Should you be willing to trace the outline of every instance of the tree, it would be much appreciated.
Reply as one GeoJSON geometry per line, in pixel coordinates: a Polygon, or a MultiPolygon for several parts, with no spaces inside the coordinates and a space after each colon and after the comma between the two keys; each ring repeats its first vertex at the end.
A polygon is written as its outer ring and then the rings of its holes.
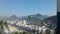
{"type": "Polygon", "coordinates": [[[28,18],[32,18],[32,16],[28,16],[28,18]]]}
{"type": "Polygon", "coordinates": [[[35,34],[36,30],[35,32],[35,29],[32,30],[33,34],[35,34]]]}
{"type": "Polygon", "coordinates": [[[3,22],[3,21],[4,20],[0,21],[1,33],[2,34],[4,33],[4,26],[7,27],[8,30],[7,22],[3,22]]]}
{"type": "Polygon", "coordinates": [[[0,33],[3,34],[2,32],[4,31],[3,28],[3,21],[1,19],[0,24],[0,29],[1,27],[0,31],[2,31],[0,33]]]}
{"type": "Polygon", "coordinates": [[[2,26],[3,22],[4,21],[0,21],[0,26],[2,26]]]}
{"type": "Polygon", "coordinates": [[[18,32],[15,32],[15,34],[18,34],[18,32]]]}
{"type": "Polygon", "coordinates": [[[27,32],[23,32],[23,34],[32,34],[28,32],[27,32]]]}

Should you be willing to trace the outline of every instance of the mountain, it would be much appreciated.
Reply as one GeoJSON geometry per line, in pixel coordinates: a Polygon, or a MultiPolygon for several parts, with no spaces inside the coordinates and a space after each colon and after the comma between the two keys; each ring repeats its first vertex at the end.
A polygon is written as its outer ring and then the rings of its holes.
{"type": "Polygon", "coordinates": [[[38,25],[42,26],[42,20],[34,18],[30,19],[31,18],[27,18],[26,21],[30,24],[38,25]]]}
{"type": "Polygon", "coordinates": [[[34,18],[41,19],[42,20],[48,17],[47,15],[42,15],[38,13],[39,14],[33,15],[28,15],[31,16],[34,18]]]}
{"type": "Polygon", "coordinates": [[[8,20],[6,21],[11,20],[19,20],[21,18],[16,16],[17,15],[13,15],[9,17],[4,17],[3,20],[8,20]]]}
{"type": "Polygon", "coordinates": [[[48,18],[48,16],[42,15],[38,13],[39,14],[34,15],[30,15],[26,18],[24,19],[31,24],[33,24],[42,26],[43,20],[42,19],[48,18]]]}
{"type": "Polygon", "coordinates": [[[56,29],[57,23],[57,15],[53,16],[43,19],[45,20],[43,21],[47,22],[45,23],[49,25],[47,26],[53,29],[56,29]]]}
{"type": "Polygon", "coordinates": [[[10,16],[12,17],[9,17],[9,19],[14,20],[16,20],[20,18],[14,15],[10,16]]]}
{"type": "Polygon", "coordinates": [[[42,15],[38,13],[38,14],[26,16],[22,16],[19,20],[25,20],[27,23],[32,24],[38,25],[42,26],[42,19],[47,18],[49,16],[42,15]],[[28,17],[31,16],[31,18],[28,17]]]}
{"type": "MultiPolygon", "coordinates": [[[[27,19],[29,17],[25,16],[21,17],[17,17],[16,15],[11,15],[13,16],[7,17],[6,16],[0,17],[1,20],[3,17],[3,20],[16,20],[27,19]]],[[[43,15],[42,15],[38,13],[39,14],[31,15],[28,16],[32,16],[34,18],[40,19],[41,20],[48,17],[49,16],[43,15]]]]}
{"type": "Polygon", "coordinates": [[[56,23],[57,21],[57,16],[55,15],[56,16],[52,16],[44,19],[44,20],[52,23],[56,23]]]}

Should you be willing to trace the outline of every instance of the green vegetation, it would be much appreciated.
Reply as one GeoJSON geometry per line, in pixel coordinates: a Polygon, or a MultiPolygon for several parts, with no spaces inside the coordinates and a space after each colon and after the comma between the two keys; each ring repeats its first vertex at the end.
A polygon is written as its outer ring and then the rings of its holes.
{"type": "Polygon", "coordinates": [[[4,26],[8,28],[7,23],[8,22],[4,22],[2,21],[4,20],[0,21],[0,33],[3,34],[4,30],[4,26]]]}
{"type": "Polygon", "coordinates": [[[28,18],[32,18],[32,16],[28,16],[28,18]]]}
{"type": "Polygon", "coordinates": [[[28,32],[17,32],[16,30],[15,34],[31,34],[28,32]]]}
{"type": "Polygon", "coordinates": [[[20,34],[17,32],[15,32],[15,34],[20,34]]]}

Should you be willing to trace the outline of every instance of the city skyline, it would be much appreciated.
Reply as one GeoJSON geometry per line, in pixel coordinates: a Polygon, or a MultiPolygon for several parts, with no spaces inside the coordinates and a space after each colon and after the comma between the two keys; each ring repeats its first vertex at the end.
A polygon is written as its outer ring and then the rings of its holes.
{"type": "Polygon", "coordinates": [[[51,16],[56,15],[56,9],[57,11],[56,6],[56,0],[0,0],[0,16],[9,16],[13,15],[20,16],[25,16],[35,14],[39,13],[39,14],[51,16]]]}

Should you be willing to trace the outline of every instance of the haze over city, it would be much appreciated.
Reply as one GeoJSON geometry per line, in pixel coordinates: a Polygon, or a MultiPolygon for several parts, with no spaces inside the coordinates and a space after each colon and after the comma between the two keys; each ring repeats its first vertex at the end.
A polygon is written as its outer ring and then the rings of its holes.
{"type": "Polygon", "coordinates": [[[43,0],[45,1],[41,0],[0,0],[0,16],[9,16],[13,15],[20,16],[25,16],[35,14],[39,13],[39,14],[51,16],[56,15],[56,0],[43,0]]]}

